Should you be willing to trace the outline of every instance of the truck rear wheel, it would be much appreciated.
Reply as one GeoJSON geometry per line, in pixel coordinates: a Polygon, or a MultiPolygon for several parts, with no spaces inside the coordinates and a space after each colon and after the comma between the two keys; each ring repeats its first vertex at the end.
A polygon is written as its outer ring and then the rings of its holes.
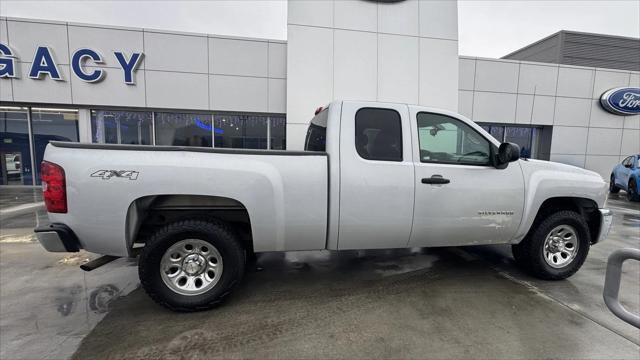
{"type": "Polygon", "coordinates": [[[193,311],[210,309],[221,303],[243,276],[245,267],[245,252],[235,233],[224,223],[211,220],[184,220],[167,225],[155,232],[142,250],[139,262],[139,276],[144,289],[154,301],[174,311],[193,311]]]}
{"type": "Polygon", "coordinates": [[[534,224],[534,228],[526,238],[518,244],[512,246],[512,251],[515,259],[519,266],[532,275],[545,280],[561,280],[569,277],[580,269],[587,257],[590,245],[590,234],[587,224],[581,215],[573,211],[559,211],[549,215],[544,219],[534,224]]]}

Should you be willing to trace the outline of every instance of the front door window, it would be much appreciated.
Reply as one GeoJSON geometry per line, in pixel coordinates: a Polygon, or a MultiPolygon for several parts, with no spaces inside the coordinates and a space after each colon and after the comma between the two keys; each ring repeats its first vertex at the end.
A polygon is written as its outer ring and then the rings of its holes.
{"type": "Polygon", "coordinates": [[[457,119],[445,115],[432,113],[419,113],[417,116],[419,144],[420,148],[420,162],[426,162],[473,165],[489,165],[490,161],[490,143],[476,131],[468,125],[457,119]]]}

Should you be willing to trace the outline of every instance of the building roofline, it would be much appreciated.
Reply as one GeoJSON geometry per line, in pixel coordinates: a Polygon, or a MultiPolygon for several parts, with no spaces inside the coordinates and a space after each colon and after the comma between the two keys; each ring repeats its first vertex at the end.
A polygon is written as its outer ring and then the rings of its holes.
{"type": "Polygon", "coordinates": [[[176,30],[158,29],[152,28],[134,27],[115,25],[111,25],[91,23],[82,23],[70,21],[53,20],[22,17],[12,17],[0,16],[0,20],[23,22],[48,24],[85,27],[118,30],[133,31],[168,34],[212,38],[217,38],[237,40],[254,41],[276,43],[286,44],[287,40],[264,38],[245,37],[230,35],[192,32],[188,32],[176,30]]]}
{"type": "Polygon", "coordinates": [[[617,35],[598,33],[587,32],[570,30],[563,30],[559,31],[559,32],[567,34],[574,34],[585,35],[601,37],[612,38],[631,40],[640,41],[640,37],[636,37],[617,35]]]}
{"type": "Polygon", "coordinates": [[[465,60],[501,62],[506,63],[520,64],[549,67],[566,68],[582,69],[594,71],[601,71],[614,72],[628,74],[640,74],[639,71],[621,69],[609,68],[605,68],[589,66],[585,66],[568,64],[564,64],[552,62],[543,62],[527,60],[512,59],[498,58],[480,57],[467,55],[459,55],[459,59],[465,60]]]}
{"type": "Polygon", "coordinates": [[[597,33],[586,32],[570,30],[560,30],[530,44],[520,48],[505,55],[500,58],[502,59],[506,59],[510,56],[532,47],[542,42],[554,37],[569,34],[585,35],[603,38],[609,38],[622,39],[627,40],[640,41],[640,38],[626,36],[597,33]]]}
{"type": "Polygon", "coordinates": [[[565,30],[561,30],[544,37],[544,38],[538,40],[525,46],[511,52],[501,57],[501,59],[507,59],[508,57],[513,55],[524,50],[534,46],[545,41],[555,37],[560,36],[560,34],[565,30]]]}

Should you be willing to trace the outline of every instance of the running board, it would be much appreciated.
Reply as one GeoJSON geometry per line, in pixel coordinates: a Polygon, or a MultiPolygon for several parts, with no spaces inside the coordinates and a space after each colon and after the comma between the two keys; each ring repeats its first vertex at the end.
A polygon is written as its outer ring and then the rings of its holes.
{"type": "Polygon", "coordinates": [[[81,269],[88,272],[96,269],[110,262],[119,258],[120,257],[116,256],[104,255],[80,266],[81,269]]]}

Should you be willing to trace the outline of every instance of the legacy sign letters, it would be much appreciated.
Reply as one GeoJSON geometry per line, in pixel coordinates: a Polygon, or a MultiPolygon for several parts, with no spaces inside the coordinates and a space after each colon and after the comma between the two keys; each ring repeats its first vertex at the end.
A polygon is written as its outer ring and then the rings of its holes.
{"type": "MultiPolygon", "coordinates": [[[[95,67],[104,63],[104,59],[102,55],[96,51],[89,48],[80,48],[73,53],[70,60],[71,72],[82,81],[93,83],[101,81],[105,75],[105,69],[95,67]]],[[[46,46],[37,46],[35,53],[34,58],[30,65],[28,75],[29,78],[39,80],[48,77],[57,81],[65,81],[56,63],[52,49],[46,46]]],[[[123,72],[124,82],[129,85],[135,85],[135,73],[143,58],[143,53],[137,52],[128,55],[120,51],[114,51],[113,55],[123,72]]],[[[19,78],[19,71],[16,69],[19,63],[16,55],[8,45],[0,43],[0,78],[19,78]]]]}
{"type": "Polygon", "coordinates": [[[622,87],[609,90],[602,94],[600,101],[603,108],[611,113],[619,115],[633,115],[640,114],[640,88],[634,87],[622,87]]]}

